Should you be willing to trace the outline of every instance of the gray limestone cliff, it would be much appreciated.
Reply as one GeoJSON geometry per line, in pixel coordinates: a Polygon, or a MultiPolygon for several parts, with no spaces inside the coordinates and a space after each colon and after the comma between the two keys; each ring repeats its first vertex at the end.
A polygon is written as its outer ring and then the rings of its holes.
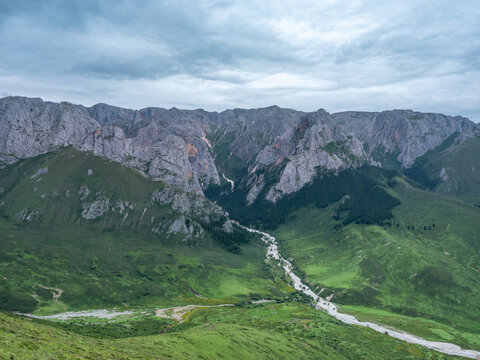
{"type": "Polygon", "coordinates": [[[393,110],[378,113],[358,112],[345,112],[333,114],[335,121],[344,128],[346,132],[356,137],[363,143],[368,144],[370,154],[379,149],[385,153],[393,154],[404,169],[410,167],[417,158],[438,146],[447,138],[454,133],[471,134],[475,131],[476,125],[467,119],[460,116],[453,117],[440,114],[415,112],[411,110],[393,110]]]}
{"type": "Polygon", "coordinates": [[[163,109],[146,109],[138,111],[129,111],[125,109],[98,105],[89,109],[67,103],[58,104],[20,97],[0,98],[0,160],[6,163],[14,162],[19,158],[31,157],[66,146],[72,146],[83,151],[91,151],[96,155],[102,156],[138,170],[147,176],[157,180],[162,180],[191,192],[202,193],[202,189],[213,183],[219,183],[219,177],[204,138],[204,126],[201,115],[191,112],[183,112],[179,110],[168,111],[168,117],[163,109]]]}
{"type": "MultiPolygon", "coordinates": [[[[45,102],[38,98],[8,97],[0,100],[0,161],[6,164],[64,147],[69,146],[101,156],[135,169],[146,177],[171,184],[189,192],[201,195],[212,185],[220,185],[231,179],[235,184],[235,190],[246,190],[245,202],[250,205],[261,196],[273,202],[300,189],[316,176],[328,173],[338,173],[345,169],[368,165],[409,169],[417,158],[440,145],[452,134],[459,133],[458,142],[480,133],[479,127],[466,118],[402,110],[375,112],[346,112],[330,114],[323,110],[307,113],[273,106],[261,109],[234,109],[218,113],[201,110],[188,110],[152,108],[130,110],[99,103],[89,108],[64,102],[60,103],[45,102]]],[[[227,191],[234,191],[230,183],[227,191]]],[[[187,199],[185,204],[195,200],[187,199]]]]}

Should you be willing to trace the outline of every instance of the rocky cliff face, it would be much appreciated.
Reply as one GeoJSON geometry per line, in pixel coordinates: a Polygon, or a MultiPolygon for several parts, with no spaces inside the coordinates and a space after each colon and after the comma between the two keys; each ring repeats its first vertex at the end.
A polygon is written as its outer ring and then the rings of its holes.
{"type": "Polygon", "coordinates": [[[344,128],[346,132],[356,137],[363,143],[368,145],[370,154],[374,154],[375,150],[379,150],[385,153],[395,154],[397,160],[403,168],[409,168],[418,157],[440,145],[444,140],[454,133],[471,134],[475,131],[476,125],[467,119],[459,116],[455,117],[439,114],[414,112],[410,110],[395,110],[378,113],[358,112],[341,112],[333,115],[335,122],[344,128]]]}
{"type": "Polygon", "coordinates": [[[80,108],[67,103],[56,104],[44,102],[40,99],[33,99],[17,97],[0,99],[0,148],[1,160],[8,163],[15,162],[17,158],[31,157],[60,147],[75,144],[80,144],[99,127],[97,122],[83,112],[80,108]]]}
{"type": "Polygon", "coordinates": [[[204,139],[205,127],[201,112],[182,111],[174,109],[168,111],[161,109],[145,109],[138,111],[129,110],[103,105],[97,105],[90,108],[64,103],[59,104],[44,102],[40,99],[33,99],[18,97],[0,98],[0,160],[9,163],[14,162],[19,158],[30,157],[69,145],[83,151],[91,151],[96,155],[102,156],[139,170],[147,176],[157,180],[162,180],[188,191],[203,194],[202,189],[213,183],[219,183],[219,177],[207,144],[204,139]]]}
{"type": "Polygon", "coordinates": [[[319,170],[336,172],[368,162],[367,156],[363,150],[360,142],[355,137],[348,137],[340,127],[336,126],[330,114],[322,110],[313,113],[301,114],[296,122],[291,123],[280,135],[274,137],[258,154],[252,164],[253,168],[249,169],[249,181],[252,185],[247,197],[248,204],[254,201],[265,185],[264,174],[270,167],[280,167],[278,182],[269,189],[266,195],[267,200],[274,202],[285,195],[299,190],[315,176],[319,170]]]}
{"type": "Polygon", "coordinates": [[[216,164],[220,171],[234,180],[238,188],[247,188],[246,202],[251,205],[262,193],[266,200],[274,202],[286,195],[297,191],[319,174],[326,173],[336,173],[348,168],[355,168],[366,164],[375,166],[396,168],[400,170],[411,167],[416,159],[438,146],[454,133],[462,134],[461,138],[471,137],[479,129],[474,123],[463,117],[453,117],[440,114],[424,114],[407,110],[384,111],[380,113],[358,112],[347,112],[330,114],[322,110],[311,113],[306,113],[274,107],[263,109],[229,111],[219,114],[216,127],[210,126],[213,147],[217,154],[216,164]]]}
{"type": "Polygon", "coordinates": [[[242,109],[229,110],[219,113],[200,110],[187,110],[151,108],[132,110],[101,104],[88,108],[67,103],[53,103],[22,97],[0,98],[0,161],[11,163],[20,158],[30,157],[69,145],[83,151],[89,151],[135,169],[154,180],[160,180],[200,195],[211,185],[218,185],[233,180],[228,187],[246,190],[246,202],[252,204],[261,193],[268,201],[275,202],[283,196],[299,190],[319,173],[337,173],[341,170],[364,165],[410,167],[418,157],[435,148],[454,133],[461,133],[460,139],[465,139],[479,132],[478,127],[468,119],[437,114],[424,114],[407,110],[396,110],[377,113],[349,112],[330,114],[323,110],[307,113],[275,107],[248,110],[242,109]]]}

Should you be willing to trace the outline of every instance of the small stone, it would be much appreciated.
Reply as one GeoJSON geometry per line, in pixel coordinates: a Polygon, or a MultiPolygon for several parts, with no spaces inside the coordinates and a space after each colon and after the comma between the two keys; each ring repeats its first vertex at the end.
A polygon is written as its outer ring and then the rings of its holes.
{"type": "Polygon", "coordinates": [[[90,169],[88,169],[87,172],[87,176],[91,176],[93,173],[94,172],[90,169]]]}
{"type": "Polygon", "coordinates": [[[86,185],[83,185],[80,189],[78,193],[81,197],[81,200],[85,200],[88,196],[90,193],[90,191],[86,185]]]}
{"type": "Polygon", "coordinates": [[[45,174],[49,173],[48,172],[48,167],[43,168],[39,169],[36,173],[31,176],[30,179],[34,179],[40,175],[45,174]]]}

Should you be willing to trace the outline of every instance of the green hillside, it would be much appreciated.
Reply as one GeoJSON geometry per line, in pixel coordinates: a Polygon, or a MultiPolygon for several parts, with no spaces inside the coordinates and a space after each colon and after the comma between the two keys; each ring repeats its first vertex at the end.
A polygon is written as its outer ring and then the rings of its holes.
{"type": "Polygon", "coordinates": [[[369,329],[343,324],[329,316],[308,306],[299,304],[264,304],[254,306],[230,308],[198,309],[191,312],[184,323],[172,327],[164,334],[160,330],[156,335],[114,339],[91,338],[58,328],[55,323],[46,324],[35,320],[26,319],[0,312],[0,359],[7,359],[170,359],[366,359],[450,359],[457,358],[431,351],[422,347],[395,340],[386,335],[377,333],[369,329]]]}
{"type": "MultiPolygon", "coordinates": [[[[417,359],[445,359],[450,357],[399,341],[364,328],[346,325],[308,305],[293,301],[297,296],[280,267],[265,261],[266,248],[258,238],[238,228],[232,234],[223,231],[225,216],[214,211],[185,213],[174,203],[163,203],[151,195],[165,190],[172,191],[179,202],[186,196],[182,191],[151,180],[114,162],[68,148],[0,168],[0,310],[30,312],[40,315],[75,310],[113,308],[135,310],[134,315],[116,320],[80,319],[64,322],[27,319],[0,312],[0,358],[34,359],[39,358],[135,359],[139,358],[312,359],[417,359]],[[152,316],[155,309],[190,304],[212,304],[235,303],[235,307],[191,310],[182,323],[152,316]],[[164,225],[182,217],[196,230],[187,234],[172,232],[164,225]],[[255,305],[247,304],[249,300],[267,298],[278,302],[255,305]]],[[[430,340],[451,342],[470,349],[480,349],[480,256],[479,252],[480,208],[442,195],[418,189],[392,171],[365,167],[335,176],[318,177],[298,193],[287,196],[274,206],[261,200],[248,208],[240,202],[242,189],[218,199],[237,220],[273,230],[285,258],[291,258],[298,272],[321,296],[333,295],[333,299],[345,312],[416,334],[430,340]]]]}
{"type": "Polygon", "coordinates": [[[168,185],[146,179],[132,170],[105,159],[68,149],[25,160],[0,170],[1,203],[0,214],[0,309],[39,313],[118,306],[141,306],[159,304],[185,304],[197,299],[204,302],[233,301],[259,297],[283,297],[290,291],[277,270],[264,265],[265,249],[261,243],[245,232],[238,230],[228,236],[231,241],[237,241],[238,253],[230,252],[218,238],[218,234],[222,234],[213,221],[205,230],[204,236],[184,241],[184,234],[152,233],[155,222],[167,221],[180,215],[171,206],[154,203],[151,199],[151,193],[168,185]],[[109,210],[95,219],[87,220],[82,215],[82,207],[99,199],[109,199],[109,210]]]}
{"type": "Polygon", "coordinates": [[[415,180],[422,186],[430,190],[447,195],[452,196],[467,202],[475,204],[480,204],[480,158],[478,155],[480,151],[480,137],[469,138],[459,144],[449,147],[455,140],[458,134],[454,134],[441,145],[437,148],[428,152],[416,160],[412,168],[407,170],[406,174],[415,180]]]}
{"type": "Polygon", "coordinates": [[[323,288],[322,296],[333,294],[333,302],[345,305],[345,310],[362,315],[364,319],[372,319],[441,341],[457,338],[457,345],[462,343],[480,349],[480,239],[480,208],[437,194],[416,189],[400,178],[394,178],[390,183],[389,193],[401,202],[392,210],[394,217],[381,226],[353,223],[343,226],[335,216],[336,204],[324,209],[309,207],[296,211],[276,232],[282,253],[293,260],[308,281],[318,292],[323,288]],[[375,312],[367,308],[388,310],[383,312],[375,312]],[[420,319],[431,319],[429,323],[421,323],[420,319]],[[425,330],[429,328],[438,329],[437,333],[425,330]],[[456,338],[459,330],[465,337],[456,338]],[[448,336],[442,332],[449,330],[448,336]],[[403,313],[404,317],[394,315],[403,313]]]}

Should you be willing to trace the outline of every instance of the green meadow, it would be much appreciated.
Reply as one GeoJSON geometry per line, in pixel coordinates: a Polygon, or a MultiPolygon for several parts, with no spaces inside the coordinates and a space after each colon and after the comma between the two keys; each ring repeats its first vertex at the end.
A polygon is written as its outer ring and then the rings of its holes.
{"type": "Polygon", "coordinates": [[[349,224],[341,227],[335,226],[338,222],[334,219],[335,205],[322,209],[311,207],[294,212],[285,223],[275,231],[282,253],[291,259],[311,286],[324,296],[333,294],[333,301],[341,305],[342,309],[362,318],[393,326],[433,340],[444,341],[451,339],[470,348],[480,348],[480,255],[478,251],[478,235],[480,231],[480,208],[440,195],[416,189],[400,178],[396,178],[391,194],[400,200],[401,204],[393,209],[394,218],[382,225],[349,224]]]}
{"type": "MultiPolygon", "coordinates": [[[[213,358],[218,359],[380,359],[445,359],[456,358],[428,350],[422,347],[395,340],[384,334],[377,333],[369,329],[343,324],[308,305],[298,303],[267,304],[228,308],[196,309],[186,315],[187,319],[184,323],[170,327],[166,333],[162,331],[151,335],[114,338],[103,338],[96,333],[92,336],[85,336],[58,326],[52,322],[48,324],[35,320],[30,320],[7,314],[0,313],[0,358],[13,359],[195,359],[213,358]]],[[[124,326],[110,322],[108,326],[124,326]]]]}
{"type": "MultiPolygon", "coordinates": [[[[148,180],[136,172],[108,160],[68,148],[26,160],[0,170],[0,185],[4,190],[0,197],[0,352],[0,359],[260,359],[447,359],[451,357],[394,339],[366,328],[344,324],[313,308],[307,299],[292,288],[282,269],[272,262],[265,262],[266,247],[257,237],[238,230],[230,240],[220,237],[214,223],[205,228],[205,237],[185,241],[183,236],[151,232],[154,222],[174,219],[179,213],[170,206],[152,202],[150,193],[169,185],[148,180]],[[111,320],[86,318],[57,321],[30,319],[7,312],[16,311],[45,315],[68,311],[103,309],[134,310],[133,314],[111,320]],[[127,205],[126,212],[109,212],[91,221],[81,216],[84,202],[104,197],[127,205]],[[212,305],[232,303],[234,307],[198,308],[183,314],[183,322],[154,316],[155,309],[192,304],[212,305]],[[250,304],[254,299],[274,299],[272,303],[250,304]]],[[[256,225],[267,227],[277,237],[282,255],[292,261],[298,274],[318,293],[338,304],[341,310],[359,318],[404,330],[430,340],[451,342],[470,349],[480,349],[480,255],[478,251],[480,208],[448,197],[418,189],[411,182],[388,171],[363,168],[353,181],[350,172],[339,178],[320,179],[267,211],[267,204],[238,210],[238,216],[248,220],[263,212],[256,225]]]]}
{"type": "Polygon", "coordinates": [[[152,232],[151,218],[164,220],[176,215],[171,207],[152,204],[150,197],[151,192],[167,185],[148,180],[132,170],[110,161],[69,149],[61,151],[26,160],[0,171],[0,184],[5,190],[1,200],[4,204],[0,210],[0,309],[44,314],[77,309],[128,307],[151,305],[181,305],[197,301],[210,303],[242,301],[253,298],[282,298],[292,291],[283,280],[284,275],[276,269],[264,263],[265,249],[261,241],[249,235],[237,254],[230,252],[209,233],[201,240],[184,241],[180,235],[156,234],[152,232]],[[109,213],[94,220],[83,220],[81,192],[86,185],[90,193],[86,200],[105,195],[112,203],[121,200],[134,204],[133,209],[127,209],[129,214],[109,213]],[[18,215],[23,209],[32,214],[32,221],[18,221],[18,215]],[[38,169],[48,168],[48,172],[32,178],[38,169]],[[55,298],[59,288],[62,294],[55,298]]]}

